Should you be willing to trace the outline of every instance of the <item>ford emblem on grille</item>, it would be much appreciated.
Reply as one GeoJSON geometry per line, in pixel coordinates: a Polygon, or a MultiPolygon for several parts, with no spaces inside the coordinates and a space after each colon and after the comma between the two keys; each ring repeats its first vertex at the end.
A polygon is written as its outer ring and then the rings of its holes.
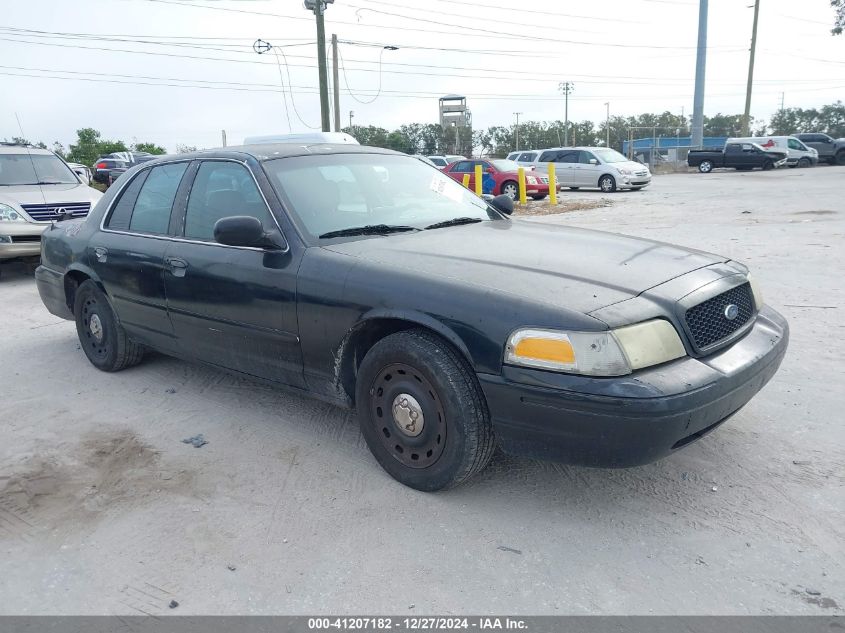
{"type": "Polygon", "coordinates": [[[728,304],[724,309],[724,315],[727,320],[731,321],[737,318],[739,311],[739,307],[734,304],[728,304]]]}

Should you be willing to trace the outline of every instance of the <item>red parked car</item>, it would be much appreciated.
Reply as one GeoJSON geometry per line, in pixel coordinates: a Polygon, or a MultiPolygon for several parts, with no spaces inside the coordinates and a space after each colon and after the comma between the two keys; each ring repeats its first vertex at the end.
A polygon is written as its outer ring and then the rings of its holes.
{"type": "MultiPolygon", "coordinates": [[[[469,174],[470,178],[469,189],[475,190],[475,166],[480,164],[484,175],[482,182],[482,192],[486,194],[498,195],[505,194],[515,200],[518,196],[518,171],[519,165],[514,161],[499,159],[484,160],[476,159],[469,159],[458,161],[447,166],[442,172],[461,183],[465,174],[469,174]]],[[[526,181],[526,194],[536,200],[543,200],[549,193],[548,176],[526,169],[525,177],[526,181]]]]}

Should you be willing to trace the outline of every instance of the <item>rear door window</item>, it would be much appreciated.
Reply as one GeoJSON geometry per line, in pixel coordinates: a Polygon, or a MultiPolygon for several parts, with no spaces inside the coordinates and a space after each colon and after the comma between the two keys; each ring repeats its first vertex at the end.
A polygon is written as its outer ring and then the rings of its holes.
{"type": "Polygon", "coordinates": [[[130,222],[129,229],[136,232],[156,234],[167,234],[174,200],[178,188],[189,162],[181,162],[157,166],[152,169],[142,186],[136,200],[130,222]]]}
{"type": "Polygon", "coordinates": [[[119,198],[113,207],[105,226],[110,229],[118,231],[125,231],[129,229],[133,208],[141,188],[150,171],[143,171],[137,175],[121,193],[119,198]]]}
{"type": "Polygon", "coordinates": [[[467,161],[466,160],[457,162],[451,170],[452,172],[463,173],[469,173],[473,171],[473,161],[467,161]]]}

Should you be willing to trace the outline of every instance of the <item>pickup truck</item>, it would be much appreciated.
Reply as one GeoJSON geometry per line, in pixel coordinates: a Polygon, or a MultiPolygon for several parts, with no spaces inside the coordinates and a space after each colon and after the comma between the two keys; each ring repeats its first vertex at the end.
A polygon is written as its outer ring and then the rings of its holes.
{"type": "Polygon", "coordinates": [[[744,142],[740,143],[727,143],[724,149],[719,151],[707,150],[691,150],[688,155],[688,166],[697,167],[701,173],[709,173],[715,168],[723,167],[741,170],[750,170],[756,168],[767,170],[784,165],[787,160],[787,151],[778,149],[766,149],[755,143],[744,142]]]}
{"type": "Polygon", "coordinates": [[[836,164],[841,165],[845,165],[845,138],[835,139],[826,134],[818,133],[802,133],[793,135],[808,146],[817,150],[820,162],[827,162],[832,165],[836,164]]]}

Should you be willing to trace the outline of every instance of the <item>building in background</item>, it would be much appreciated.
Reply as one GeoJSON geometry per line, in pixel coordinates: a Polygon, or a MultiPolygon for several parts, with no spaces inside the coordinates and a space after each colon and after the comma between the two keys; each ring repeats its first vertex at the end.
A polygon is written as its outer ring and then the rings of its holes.
{"type": "Polygon", "coordinates": [[[468,151],[472,153],[471,126],[472,122],[471,113],[466,104],[466,96],[451,94],[439,98],[439,122],[450,145],[454,154],[463,155],[462,148],[466,147],[468,151]]]}

